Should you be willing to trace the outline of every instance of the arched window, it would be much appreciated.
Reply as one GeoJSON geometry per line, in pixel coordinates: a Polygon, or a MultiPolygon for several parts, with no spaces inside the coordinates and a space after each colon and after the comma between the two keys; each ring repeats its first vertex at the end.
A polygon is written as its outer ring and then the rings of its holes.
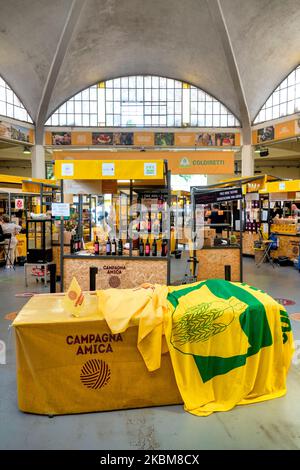
{"type": "Polygon", "coordinates": [[[177,80],[155,76],[130,76],[109,80],[90,87],[75,95],[57,109],[45,124],[50,126],[117,127],[174,127],[189,126],[212,127],[236,127],[240,125],[237,119],[222,103],[203,91],[189,84],[177,80]]]}
{"type": "Polygon", "coordinates": [[[31,118],[21,102],[16,95],[3,79],[0,76],[0,115],[31,123],[33,122],[31,118]]]}
{"type": "Polygon", "coordinates": [[[259,112],[254,120],[254,124],[260,123],[266,121],[275,119],[296,113],[300,111],[300,65],[287,76],[275,90],[268,99],[259,112]]]}

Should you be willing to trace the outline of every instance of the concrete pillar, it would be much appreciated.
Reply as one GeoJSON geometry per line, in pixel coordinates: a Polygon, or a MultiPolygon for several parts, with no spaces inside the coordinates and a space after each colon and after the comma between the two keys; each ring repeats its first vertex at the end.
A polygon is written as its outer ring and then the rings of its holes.
{"type": "Polygon", "coordinates": [[[31,148],[32,173],[32,177],[42,179],[46,178],[45,173],[45,150],[43,145],[37,144],[31,148]]]}
{"type": "Polygon", "coordinates": [[[252,150],[252,146],[248,144],[242,146],[242,175],[243,177],[254,176],[254,156],[252,150]]]}

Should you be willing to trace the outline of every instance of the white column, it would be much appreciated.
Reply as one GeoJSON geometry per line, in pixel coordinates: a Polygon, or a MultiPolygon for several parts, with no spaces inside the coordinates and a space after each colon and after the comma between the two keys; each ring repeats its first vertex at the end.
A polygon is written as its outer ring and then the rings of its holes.
{"type": "Polygon", "coordinates": [[[32,177],[42,179],[46,178],[45,177],[45,150],[43,145],[37,144],[35,146],[31,147],[31,151],[32,173],[32,177]]]}
{"type": "Polygon", "coordinates": [[[252,151],[252,146],[248,144],[242,146],[242,175],[243,177],[254,176],[254,155],[252,151]]]}

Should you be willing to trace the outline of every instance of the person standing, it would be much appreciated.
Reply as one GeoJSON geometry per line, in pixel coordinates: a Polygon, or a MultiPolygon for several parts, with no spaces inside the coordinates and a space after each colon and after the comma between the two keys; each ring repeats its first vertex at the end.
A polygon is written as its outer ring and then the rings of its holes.
{"type": "Polygon", "coordinates": [[[15,260],[16,248],[18,241],[16,237],[16,235],[20,232],[22,228],[21,226],[14,223],[11,223],[9,218],[5,213],[0,219],[0,223],[2,230],[4,236],[10,233],[11,237],[12,238],[6,240],[7,250],[9,245],[9,256],[7,257],[6,264],[6,268],[13,268],[14,262],[15,260]]]}
{"type": "Polygon", "coordinates": [[[223,212],[224,211],[219,211],[218,206],[218,204],[213,204],[213,207],[210,215],[207,221],[208,225],[211,225],[216,230],[216,234],[220,236],[221,234],[222,236],[223,227],[218,225],[219,224],[224,224],[225,222],[225,216],[223,212]]]}

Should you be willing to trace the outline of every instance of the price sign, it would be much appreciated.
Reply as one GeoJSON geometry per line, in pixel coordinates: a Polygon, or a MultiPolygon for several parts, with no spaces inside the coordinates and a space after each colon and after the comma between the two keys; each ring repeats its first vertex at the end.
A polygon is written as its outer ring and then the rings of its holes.
{"type": "Polygon", "coordinates": [[[52,216],[60,218],[61,217],[65,218],[65,219],[70,217],[70,204],[66,203],[52,203],[52,216]]]}

